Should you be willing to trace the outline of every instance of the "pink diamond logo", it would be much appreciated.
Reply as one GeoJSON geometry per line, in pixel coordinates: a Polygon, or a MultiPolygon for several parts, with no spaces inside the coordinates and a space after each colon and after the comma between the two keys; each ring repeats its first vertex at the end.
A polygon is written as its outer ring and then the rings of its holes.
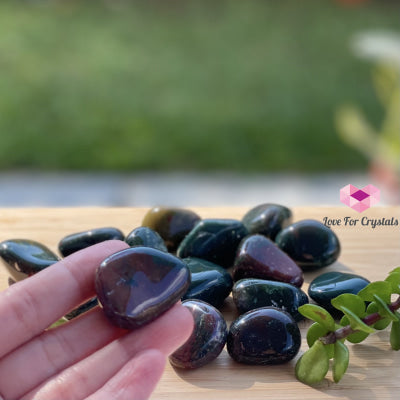
{"type": "Polygon", "coordinates": [[[380,190],[374,186],[370,184],[361,189],[360,189],[350,184],[340,189],[340,201],[351,208],[360,213],[364,211],[372,206],[376,204],[380,201],[380,190]]]}

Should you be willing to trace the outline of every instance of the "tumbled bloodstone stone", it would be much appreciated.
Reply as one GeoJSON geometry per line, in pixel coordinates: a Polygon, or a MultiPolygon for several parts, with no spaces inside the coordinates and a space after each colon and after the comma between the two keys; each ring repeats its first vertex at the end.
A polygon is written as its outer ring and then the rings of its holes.
{"type": "Polygon", "coordinates": [[[244,216],[242,220],[249,233],[256,234],[256,233],[261,234],[273,240],[274,240],[278,232],[291,223],[292,219],[292,213],[290,209],[281,205],[275,204],[270,204],[262,204],[255,207],[248,211],[244,216]]]}
{"type": "Polygon", "coordinates": [[[147,247],[133,247],[116,253],[105,259],[96,271],[95,284],[98,300],[108,318],[113,324],[126,329],[134,329],[152,321],[173,306],[183,295],[187,290],[190,284],[190,273],[184,262],[175,256],[159,250],[147,247]]]}
{"type": "Polygon", "coordinates": [[[233,277],[235,281],[244,278],[255,278],[285,282],[296,286],[301,287],[304,279],[302,271],[291,258],[276,246],[274,242],[262,235],[252,235],[244,239],[239,248],[234,264],[233,277]]]}
{"type": "Polygon", "coordinates": [[[330,311],[337,311],[331,304],[331,300],[336,297],[345,293],[357,294],[362,289],[370,283],[370,281],[363,277],[358,275],[335,271],[322,274],[317,277],[310,283],[308,291],[309,296],[317,303],[330,311]]]}
{"type": "Polygon", "coordinates": [[[182,303],[192,314],[194,321],[194,328],[192,333],[188,340],[169,357],[170,363],[176,367],[188,369],[194,369],[205,365],[216,359],[225,346],[227,335],[227,328],[225,320],[219,311],[211,305],[199,300],[187,300],[182,303]]]}
{"type": "Polygon", "coordinates": [[[259,364],[263,365],[284,363],[294,358],[300,349],[301,341],[301,335],[297,324],[291,315],[279,309],[273,307],[257,308],[242,315],[231,324],[227,339],[227,349],[230,356],[237,362],[248,364],[259,364]]]}
{"type": "Polygon", "coordinates": [[[232,279],[229,273],[223,268],[215,264],[208,261],[196,258],[187,258],[183,259],[190,271],[191,275],[191,283],[188,290],[181,300],[196,299],[204,301],[216,307],[221,306],[225,299],[230,294],[233,284],[232,279]]]}
{"type": "Polygon", "coordinates": [[[331,264],[337,259],[340,253],[340,243],[335,233],[328,227],[318,221],[309,219],[296,222],[282,230],[277,236],[275,240],[276,244],[294,260],[301,268],[305,270],[321,268],[331,264]]]}
{"type": "Polygon", "coordinates": [[[59,261],[58,256],[45,246],[35,241],[23,239],[14,239],[10,240],[7,240],[0,243],[0,257],[4,266],[12,279],[17,282],[26,278],[38,272],[59,261]]]}
{"type": "Polygon", "coordinates": [[[148,227],[158,232],[165,242],[168,250],[172,252],[176,250],[183,239],[193,228],[200,218],[196,213],[190,210],[178,208],[172,208],[154,207],[146,213],[142,222],[142,226],[148,227]]]}
{"type": "Polygon", "coordinates": [[[98,228],[72,234],[67,236],[60,240],[58,247],[61,254],[65,257],[73,253],[96,244],[104,241],[111,240],[124,240],[124,235],[119,229],[110,227],[103,228],[98,228]]]}
{"type": "Polygon", "coordinates": [[[258,308],[271,306],[282,309],[292,315],[295,320],[299,321],[304,318],[298,311],[298,307],[304,304],[308,303],[308,297],[302,290],[292,285],[286,283],[259,279],[242,279],[235,283],[232,292],[232,296],[235,304],[239,312],[242,313],[258,308]]]}
{"type": "Polygon", "coordinates": [[[165,245],[164,241],[159,234],[150,228],[146,227],[138,227],[128,234],[125,240],[127,244],[132,247],[133,246],[140,246],[156,248],[156,249],[167,252],[167,249],[165,245]]]}
{"type": "Polygon", "coordinates": [[[70,320],[90,310],[98,305],[98,302],[97,297],[93,297],[93,298],[82,304],[65,315],[66,319],[70,320]]]}
{"type": "Polygon", "coordinates": [[[242,222],[232,219],[204,219],[198,223],[182,242],[177,251],[177,255],[182,258],[191,257],[195,257],[207,260],[226,268],[232,266],[237,248],[240,242],[248,233],[242,222]]]}

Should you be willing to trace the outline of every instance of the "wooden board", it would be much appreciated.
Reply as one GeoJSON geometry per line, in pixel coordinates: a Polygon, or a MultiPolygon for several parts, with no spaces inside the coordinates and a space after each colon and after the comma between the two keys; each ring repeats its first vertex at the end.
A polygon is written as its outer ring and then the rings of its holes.
{"type": "MultiPolygon", "coordinates": [[[[195,371],[178,371],[167,365],[164,375],[151,399],[191,400],[204,399],[323,399],[397,399],[400,392],[400,353],[392,351],[388,343],[388,332],[379,332],[358,345],[350,345],[350,364],[348,372],[339,384],[334,384],[330,377],[314,388],[299,383],[294,376],[294,367],[296,359],[287,364],[279,366],[245,366],[234,362],[224,350],[217,360],[209,365],[195,371]]],[[[307,289],[310,281],[320,273],[335,270],[357,273],[371,280],[384,279],[390,270],[400,265],[400,226],[369,226],[361,225],[361,218],[371,219],[394,218],[400,222],[400,208],[376,207],[359,214],[346,206],[334,208],[294,208],[294,220],[311,218],[323,221],[324,217],[343,220],[347,216],[359,220],[356,226],[339,226],[334,228],[340,239],[342,246],[342,252],[338,262],[322,270],[306,274],[303,289],[307,289]]],[[[59,239],[68,234],[96,227],[113,226],[120,228],[126,234],[139,225],[147,208],[78,208],[76,209],[0,209],[0,241],[12,238],[27,238],[39,241],[56,251],[59,239]]],[[[248,208],[194,208],[202,217],[241,218],[248,208]]],[[[237,315],[229,298],[222,310],[229,323],[237,315]]],[[[0,269],[0,290],[7,287],[4,271],[0,269]]],[[[308,323],[303,321],[300,325],[303,334],[306,330],[308,323]]],[[[303,337],[302,351],[307,348],[303,337]]]]}

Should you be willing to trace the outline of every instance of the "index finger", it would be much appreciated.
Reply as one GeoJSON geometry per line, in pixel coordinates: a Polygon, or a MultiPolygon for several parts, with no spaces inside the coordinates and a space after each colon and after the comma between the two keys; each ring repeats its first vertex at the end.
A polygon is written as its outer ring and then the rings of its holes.
{"type": "Polygon", "coordinates": [[[114,253],[129,247],[125,242],[112,240],[104,242],[73,254],[33,276],[12,286],[0,293],[0,358],[4,355],[37,335],[72,309],[93,295],[95,291],[94,284],[94,278],[95,270],[104,259],[114,253]]]}

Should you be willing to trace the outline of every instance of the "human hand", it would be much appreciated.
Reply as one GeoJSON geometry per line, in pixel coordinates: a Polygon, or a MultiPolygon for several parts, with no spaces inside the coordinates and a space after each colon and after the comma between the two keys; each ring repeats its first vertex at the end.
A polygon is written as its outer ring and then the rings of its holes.
{"type": "Polygon", "coordinates": [[[73,254],[39,273],[14,285],[0,293],[0,397],[6,400],[144,400],[150,396],[162,374],[167,356],[187,340],[193,328],[193,320],[189,311],[178,303],[150,324],[131,332],[112,326],[98,307],[64,324],[51,329],[46,328],[81,303],[95,295],[94,280],[96,267],[108,256],[128,247],[126,243],[118,241],[107,241],[73,254]]]}

